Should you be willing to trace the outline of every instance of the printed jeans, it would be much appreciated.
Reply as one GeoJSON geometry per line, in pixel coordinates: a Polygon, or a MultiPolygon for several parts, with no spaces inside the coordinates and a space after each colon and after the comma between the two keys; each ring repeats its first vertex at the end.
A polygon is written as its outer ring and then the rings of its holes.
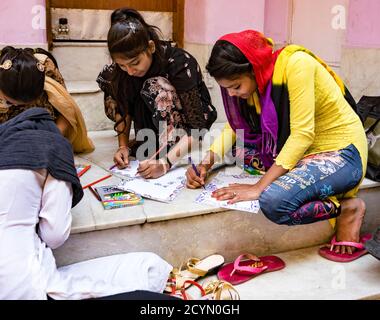
{"type": "Polygon", "coordinates": [[[291,170],[286,174],[280,177],[265,189],[261,195],[259,200],[261,209],[266,217],[270,220],[278,224],[295,225],[312,223],[336,217],[339,215],[340,211],[329,197],[346,193],[352,189],[360,183],[362,176],[362,165],[360,155],[355,146],[352,144],[346,148],[338,151],[328,152],[312,155],[303,159],[291,170]]]}

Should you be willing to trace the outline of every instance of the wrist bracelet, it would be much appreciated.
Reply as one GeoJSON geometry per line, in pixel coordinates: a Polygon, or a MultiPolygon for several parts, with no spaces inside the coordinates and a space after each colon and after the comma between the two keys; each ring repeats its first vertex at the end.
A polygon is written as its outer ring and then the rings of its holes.
{"type": "Polygon", "coordinates": [[[117,149],[119,150],[125,148],[127,149],[130,154],[131,150],[128,146],[121,146],[117,149]]]}

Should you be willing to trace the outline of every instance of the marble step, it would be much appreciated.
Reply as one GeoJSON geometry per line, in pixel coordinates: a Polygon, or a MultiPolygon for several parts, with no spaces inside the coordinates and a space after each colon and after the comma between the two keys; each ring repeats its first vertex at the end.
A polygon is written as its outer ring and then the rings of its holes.
{"type": "MultiPolygon", "coordinates": [[[[333,234],[333,230],[328,220],[310,225],[289,227],[276,225],[270,221],[260,212],[256,214],[214,208],[193,202],[200,191],[186,189],[170,204],[146,200],[143,205],[123,209],[103,210],[102,206],[89,191],[85,189],[85,196],[81,203],[72,210],[73,218],[72,233],[65,245],[54,251],[59,266],[103,256],[136,251],[150,251],[159,255],[174,265],[179,265],[190,257],[203,257],[216,252],[222,254],[227,260],[231,260],[243,252],[251,252],[259,255],[285,252],[315,246],[328,242],[333,234]]],[[[92,168],[82,178],[83,185],[107,175],[107,169],[112,165],[112,157],[116,144],[116,138],[112,130],[90,133],[97,147],[94,153],[77,157],[76,162],[91,164],[92,168]]],[[[362,230],[364,232],[373,232],[380,223],[379,205],[380,184],[365,179],[362,185],[359,195],[367,203],[367,212],[362,230]]],[[[118,178],[114,177],[103,183],[107,185],[120,182],[118,178]]]]}

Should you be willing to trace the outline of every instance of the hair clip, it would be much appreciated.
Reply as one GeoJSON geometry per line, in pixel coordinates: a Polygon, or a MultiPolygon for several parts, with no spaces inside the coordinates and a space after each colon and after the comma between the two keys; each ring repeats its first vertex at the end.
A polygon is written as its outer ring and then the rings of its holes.
{"type": "Polygon", "coordinates": [[[128,25],[134,35],[136,32],[136,27],[137,27],[135,23],[131,22],[129,22],[128,25]]]}
{"type": "Polygon", "coordinates": [[[37,65],[37,69],[41,72],[44,72],[45,71],[45,67],[41,62],[37,62],[36,67],[37,65]]]}
{"type": "Polygon", "coordinates": [[[0,65],[1,70],[2,69],[7,70],[11,69],[12,65],[12,61],[8,59],[7,61],[6,59],[2,65],[0,65]]]}

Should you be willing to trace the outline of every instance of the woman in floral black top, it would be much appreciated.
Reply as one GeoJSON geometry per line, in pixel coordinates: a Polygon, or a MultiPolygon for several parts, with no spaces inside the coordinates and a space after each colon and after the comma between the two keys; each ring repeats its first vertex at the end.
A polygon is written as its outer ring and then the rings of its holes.
{"type": "Polygon", "coordinates": [[[108,47],[114,64],[105,66],[97,80],[100,87],[104,92],[105,111],[108,117],[115,122],[115,129],[118,133],[119,147],[114,156],[114,162],[120,169],[127,166],[130,152],[134,152],[138,158],[146,158],[148,150],[148,157],[167,146],[170,152],[161,151],[165,155],[162,159],[154,160],[147,160],[140,162],[139,173],[145,178],[156,178],[165,174],[176,161],[187,152],[189,148],[196,140],[191,134],[193,129],[201,130],[210,128],[217,116],[215,109],[212,105],[210,95],[203,81],[200,68],[196,60],[187,52],[179,48],[173,47],[167,42],[160,41],[157,28],[146,23],[140,13],[133,9],[124,8],[114,11],[111,17],[111,27],[108,34],[108,47]],[[133,120],[137,140],[144,140],[144,145],[129,141],[129,134],[133,120]],[[149,132],[142,129],[150,129],[156,139],[149,139],[149,132]],[[139,135],[146,139],[139,139],[139,135]]]}

